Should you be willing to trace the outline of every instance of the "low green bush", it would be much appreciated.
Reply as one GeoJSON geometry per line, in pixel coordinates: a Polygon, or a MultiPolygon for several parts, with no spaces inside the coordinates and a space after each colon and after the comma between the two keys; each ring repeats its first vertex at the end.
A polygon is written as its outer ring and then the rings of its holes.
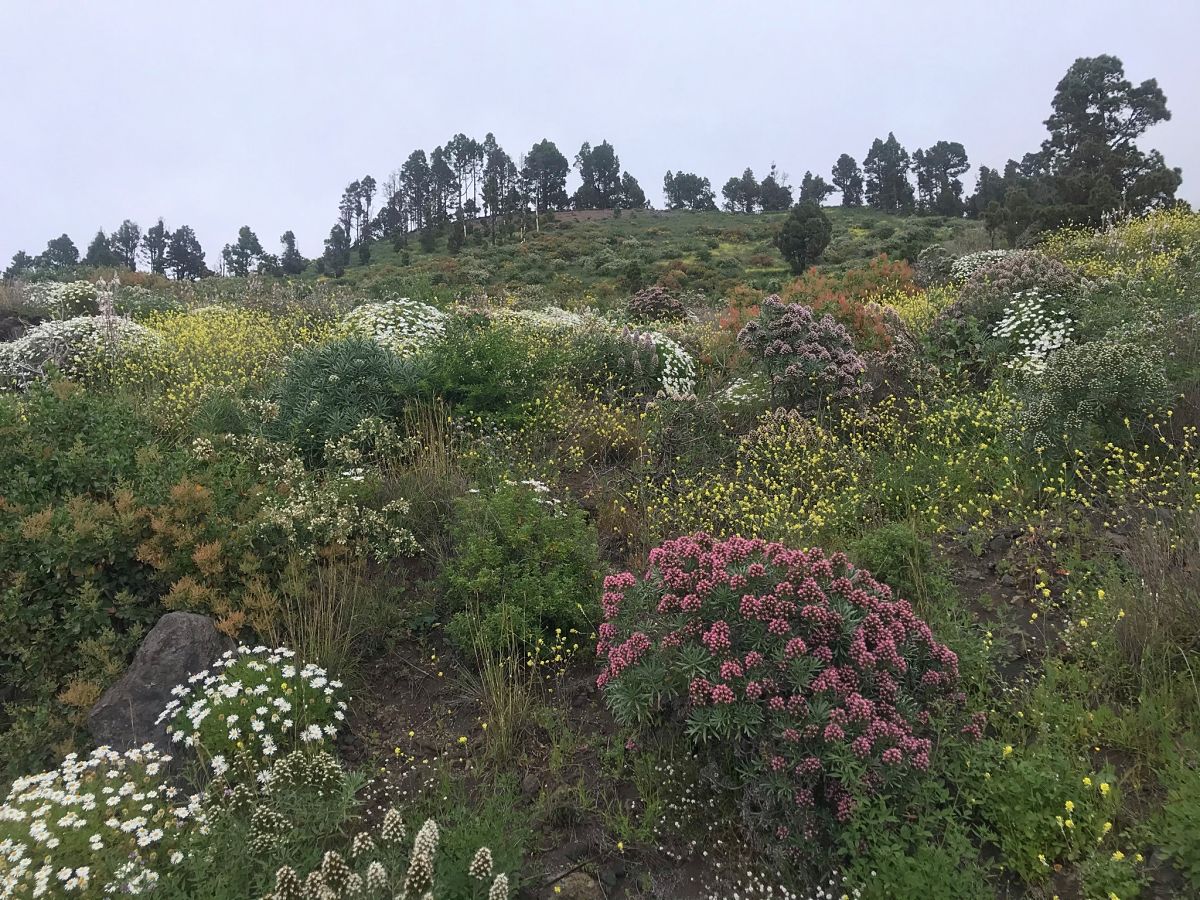
{"type": "Polygon", "coordinates": [[[456,552],[443,572],[450,635],[461,647],[471,648],[478,635],[502,650],[509,635],[515,631],[518,642],[532,644],[555,629],[588,628],[595,619],[600,575],[596,532],[577,506],[554,498],[543,484],[503,482],[493,490],[471,494],[456,502],[451,534],[456,552]]]}
{"type": "Polygon", "coordinates": [[[1178,759],[1167,772],[1164,778],[1167,794],[1158,831],[1162,848],[1193,890],[1200,891],[1200,769],[1194,763],[1190,765],[1178,759]]]}

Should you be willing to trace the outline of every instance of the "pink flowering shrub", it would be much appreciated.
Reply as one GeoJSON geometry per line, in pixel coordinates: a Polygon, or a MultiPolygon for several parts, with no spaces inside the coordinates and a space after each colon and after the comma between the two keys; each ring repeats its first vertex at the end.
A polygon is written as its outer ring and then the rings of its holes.
{"type": "MultiPolygon", "coordinates": [[[[640,580],[628,572],[606,578],[597,651],[604,667],[597,681],[618,720],[654,732],[673,726],[734,772],[745,815],[755,831],[790,852],[851,818],[858,798],[873,795],[930,766],[934,738],[966,698],[958,690],[958,661],[955,653],[938,641],[910,605],[838,553],[793,550],[776,543],[735,537],[722,541],[703,533],[671,540],[650,552],[648,572],[640,580]]],[[[977,739],[982,733],[981,715],[960,730],[977,739]]]]}
{"type": "Polygon", "coordinates": [[[738,341],[764,368],[770,382],[772,401],[802,408],[815,408],[826,402],[849,400],[859,397],[864,389],[863,378],[866,368],[864,359],[855,349],[850,334],[844,326],[827,313],[819,314],[805,304],[783,302],[777,294],[763,301],[761,316],[746,325],[738,335],[738,341]]]}

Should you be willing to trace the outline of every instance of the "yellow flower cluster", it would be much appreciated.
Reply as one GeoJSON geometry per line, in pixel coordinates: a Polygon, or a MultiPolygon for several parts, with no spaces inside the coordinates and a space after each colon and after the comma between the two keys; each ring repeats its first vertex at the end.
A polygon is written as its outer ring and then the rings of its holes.
{"type": "Polygon", "coordinates": [[[923,333],[941,311],[954,302],[957,296],[955,289],[947,286],[936,286],[914,293],[898,291],[869,296],[868,300],[893,308],[904,323],[917,334],[923,333]]]}
{"type": "Polygon", "coordinates": [[[1040,452],[1028,455],[1012,450],[1005,436],[1015,408],[1010,397],[997,385],[981,395],[947,393],[950,399],[888,398],[866,413],[846,412],[825,427],[776,418],[767,419],[744,444],[733,467],[718,467],[694,476],[674,473],[667,480],[653,479],[643,486],[649,515],[661,537],[698,530],[779,540],[798,546],[849,534],[878,520],[909,519],[931,534],[961,525],[983,534],[1001,523],[1033,524],[1080,515],[1080,509],[1106,512],[1114,525],[1148,508],[1200,508],[1200,457],[1195,429],[1152,428],[1149,441],[1136,448],[1108,444],[1058,460],[1040,452]]]}
{"type": "Polygon", "coordinates": [[[159,335],[160,345],[153,354],[130,357],[117,363],[114,380],[118,387],[142,391],[161,413],[174,420],[185,416],[213,389],[222,387],[240,390],[261,384],[280,371],[288,354],[322,339],[328,327],[300,314],[280,316],[241,308],[210,307],[188,312],[154,312],[144,323],[159,335]]]}
{"type": "Polygon", "coordinates": [[[1091,279],[1132,278],[1147,280],[1168,280],[1174,278],[1179,269],[1180,257],[1193,252],[1200,240],[1200,214],[1180,209],[1169,209],[1122,222],[1100,231],[1084,228],[1065,228],[1048,234],[1041,247],[1044,251],[1075,266],[1091,279]]]}

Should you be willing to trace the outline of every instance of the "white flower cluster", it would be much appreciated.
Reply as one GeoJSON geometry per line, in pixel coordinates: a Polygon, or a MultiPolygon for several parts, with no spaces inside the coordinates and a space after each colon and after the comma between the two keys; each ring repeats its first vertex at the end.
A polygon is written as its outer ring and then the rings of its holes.
{"type": "Polygon", "coordinates": [[[683,399],[694,398],[697,373],[694,358],[677,342],[659,331],[642,331],[638,333],[648,337],[653,341],[660,364],[660,376],[663,394],[670,399],[683,399]]]}
{"type": "Polygon", "coordinates": [[[259,769],[270,764],[275,756],[298,746],[317,746],[334,739],[346,718],[346,703],[341,697],[342,682],[330,679],[326,671],[312,663],[300,665],[293,650],[285,648],[250,647],[242,645],[235,651],[228,651],[213,666],[190,677],[188,683],[171,689],[173,697],[156,721],[166,723],[172,742],[196,751],[208,764],[214,776],[221,777],[237,764],[248,763],[259,780],[266,780],[259,769]]]}
{"type": "Polygon", "coordinates": [[[96,286],[85,280],[70,282],[41,282],[31,285],[29,289],[30,302],[38,310],[56,319],[64,319],[83,312],[94,311],[97,294],[96,286]]]}
{"type": "Polygon", "coordinates": [[[537,502],[548,509],[556,516],[567,516],[567,510],[562,501],[552,495],[551,489],[545,482],[535,479],[523,479],[519,482],[512,479],[505,478],[504,483],[511,486],[522,486],[530,491],[537,502]]]}
{"type": "Polygon", "coordinates": [[[392,500],[377,510],[360,502],[354,487],[366,474],[358,467],[322,478],[309,473],[299,459],[289,458],[280,463],[270,462],[261,465],[262,474],[287,488],[287,492],[270,498],[259,511],[257,526],[262,533],[287,544],[290,550],[305,558],[315,558],[318,548],[336,545],[349,548],[359,555],[370,555],[382,562],[399,555],[411,555],[419,548],[411,532],[402,524],[410,509],[405,500],[392,500]]]}
{"type": "Polygon", "coordinates": [[[0,384],[11,387],[23,388],[46,377],[51,365],[68,378],[81,378],[93,374],[98,365],[107,357],[150,348],[156,343],[156,335],[149,329],[121,317],[80,316],[68,319],[44,322],[30,329],[15,341],[0,344],[0,384]]]}
{"type": "Polygon", "coordinates": [[[1013,294],[1003,317],[993,329],[993,336],[1014,343],[1017,350],[1017,356],[1005,364],[1013,370],[1036,374],[1044,370],[1048,356],[1072,341],[1075,328],[1072,319],[1064,309],[1062,301],[1056,297],[1043,295],[1035,288],[1013,294]]]}
{"type": "Polygon", "coordinates": [[[361,481],[364,464],[384,465],[410,454],[419,447],[419,440],[405,436],[397,425],[377,417],[367,417],[358,422],[349,432],[339,438],[326,440],[324,451],[326,462],[346,468],[342,475],[361,481]]]}
{"type": "Polygon", "coordinates": [[[955,259],[950,268],[950,279],[960,282],[965,281],[978,270],[1005,257],[1012,251],[1000,249],[994,249],[968,254],[955,259]]]}
{"type": "Polygon", "coordinates": [[[717,395],[717,399],[738,405],[764,401],[769,397],[769,389],[762,377],[755,375],[736,377],[725,386],[717,395]]]}
{"type": "Polygon", "coordinates": [[[537,310],[520,310],[504,311],[502,315],[519,325],[541,330],[562,331],[580,328],[596,317],[589,314],[585,315],[572,312],[556,306],[548,306],[537,310]]]}
{"type": "Polygon", "coordinates": [[[436,308],[407,298],[397,299],[360,305],[343,316],[340,331],[345,334],[371,338],[384,347],[400,355],[410,355],[418,351],[442,334],[445,327],[446,315],[436,308]]]}
{"type": "Polygon", "coordinates": [[[16,779],[0,809],[0,897],[83,895],[90,896],[141,893],[151,889],[160,876],[157,867],[167,860],[176,865],[183,857],[178,851],[170,852],[173,838],[184,824],[200,817],[200,797],[184,798],[163,779],[169,758],[148,745],[121,754],[102,746],[85,758],[71,753],[56,770],[16,779]]]}

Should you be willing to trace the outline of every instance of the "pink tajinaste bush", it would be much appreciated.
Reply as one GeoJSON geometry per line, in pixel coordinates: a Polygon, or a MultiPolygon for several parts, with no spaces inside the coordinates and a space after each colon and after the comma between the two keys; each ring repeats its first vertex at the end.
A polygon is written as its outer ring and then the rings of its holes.
{"type": "Polygon", "coordinates": [[[761,317],[748,323],[738,335],[738,341],[764,368],[770,381],[772,402],[803,408],[813,408],[832,401],[842,401],[858,397],[864,390],[863,378],[866,368],[865,360],[855,349],[849,331],[829,314],[818,314],[809,306],[799,303],[785,304],[777,294],[763,301],[761,317]]]}
{"type": "Polygon", "coordinates": [[[604,666],[597,681],[619,721],[651,732],[674,726],[736,773],[748,818],[760,835],[768,835],[786,849],[798,848],[853,815],[858,799],[887,789],[899,780],[929,768],[934,735],[941,732],[979,736],[984,722],[978,714],[964,729],[950,723],[966,698],[958,689],[958,659],[890,588],[850,564],[845,554],[795,550],[776,543],[734,537],[726,540],[700,534],[668,541],[650,553],[648,571],[640,580],[628,572],[606,578],[597,652],[604,666]]]}

